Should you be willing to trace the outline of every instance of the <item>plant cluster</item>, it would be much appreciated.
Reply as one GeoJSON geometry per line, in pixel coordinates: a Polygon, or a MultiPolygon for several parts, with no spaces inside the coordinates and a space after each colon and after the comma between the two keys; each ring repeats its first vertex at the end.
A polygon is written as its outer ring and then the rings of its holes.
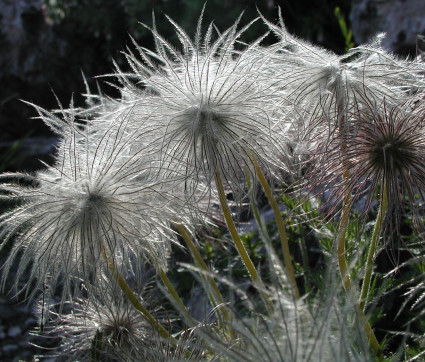
{"type": "Polygon", "coordinates": [[[400,59],[380,47],[381,36],[340,56],[288,34],[282,19],[276,25],[261,17],[240,28],[240,18],[222,33],[211,23],[203,30],[202,13],[193,40],[169,17],[180,43],[179,49],[164,39],[153,24],[154,51],[134,43],[136,52],[125,52],[131,71],[122,71],[117,63],[110,75],[121,97],[115,99],[86,89],[86,108],[70,107],[49,111],[34,105],[41,119],[60,137],[54,163],[34,174],[2,173],[1,199],[13,205],[0,218],[1,251],[9,253],[2,267],[2,286],[10,285],[8,275],[15,275],[13,290],[31,299],[39,298],[37,311],[40,316],[40,333],[60,340],[58,349],[45,353],[65,360],[158,361],[178,360],[263,361],[330,361],[419,359],[423,354],[423,279],[422,216],[425,185],[425,143],[424,62],[400,59]],[[404,321],[401,330],[376,331],[383,314],[382,299],[409,289],[394,318],[409,309],[417,315],[404,321]],[[248,45],[239,38],[256,21],[262,21],[269,31],[248,45]],[[384,272],[373,264],[381,249],[388,251],[395,268],[384,272]],[[255,218],[257,232],[249,234],[237,229],[247,210],[255,218]],[[259,207],[268,202],[274,215],[274,223],[266,223],[259,207]],[[176,253],[189,253],[191,262],[175,264],[176,253]],[[270,34],[278,38],[272,46],[262,42],[270,34]],[[188,288],[199,295],[189,306],[188,288]],[[404,243],[406,231],[416,236],[404,243]],[[407,250],[411,254],[400,262],[399,257],[407,250]],[[394,348],[394,336],[404,339],[394,348]],[[186,288],[183,279],[192,281],[186,288]]]}

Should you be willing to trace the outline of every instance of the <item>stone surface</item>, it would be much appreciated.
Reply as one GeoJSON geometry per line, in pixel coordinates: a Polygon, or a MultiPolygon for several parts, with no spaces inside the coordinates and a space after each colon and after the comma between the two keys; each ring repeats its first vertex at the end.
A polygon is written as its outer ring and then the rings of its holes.
{"type": "Polygon", "coordinates": [[[408,53],[412,56],[416,55],[415,51],[418,34],[425,34],[425,0],[353,0],[350,14],[351,28],[353,32],[355,43],[360,44],[366,42],[375,35],[381,32],[385,32],[386,36],[382,44],[388,50],[407,55],[408,53]]]}
{"type": "Polygon", "coordinates": [[[7,75],[13,75],[19,77],[24,77],[32,81],[40,81],[44,80],[44,75],[38,71],[41,66],[45,56],[46,49],[45,44],[52,42],[52,34],[50,28],[46,23],[42,15],[42,7],[41,0],[16,0],[12,1],[0,0],[0,27],[1,31],[0,35],[0,47],[2,51],[0,54],[0,77],[7,75]]]}

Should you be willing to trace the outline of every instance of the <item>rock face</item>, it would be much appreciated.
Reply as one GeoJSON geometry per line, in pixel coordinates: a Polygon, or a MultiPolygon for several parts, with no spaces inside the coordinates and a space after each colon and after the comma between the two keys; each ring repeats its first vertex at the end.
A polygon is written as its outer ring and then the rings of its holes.
{"type": "Polygon", "coordinates": [[[0,47],[2,51],[0,54],[0,77],[13,75],[32,82],[45,81],[43,73],[39,71],[48,55],[46,53],[51,46],[53,39],[51,29],[45,21],[42,11],[42,5],[40,0],[18,0],[12,1],[0,0],[0,47]]]}
{"type": "Polygon", "coordinates": [[[351,26],[356,44],[358,44],[366,42],[375,35],[381,32],[385,32],[386,36],[383,42],[383,46],[387,49],[405,55],[409,54],[412,56],[416,55],[417,34],[425,35],[425,0],[353,0],[350,15],[351,26]]]}
{"type": "MultiPolygon", "coordinates": [[[[39,135],[44,129],[41,123],[30,119],[36,115],[33,109],[19,100],[22,99],[42,104],[47,95],[55,99],[49,89],[49,83],[53,77],[54,61],[60,53],[62,41],[54,37],[51,26],[47,22],[46,18],[43,14],[42,0],[0,0],[0,81],[2,85],[0,91],[0,142],[18,140],[24,137],[39,135]]],[[[3,163],[3,153],[3,148],[0,152],[0,163],[3,163]]]]}

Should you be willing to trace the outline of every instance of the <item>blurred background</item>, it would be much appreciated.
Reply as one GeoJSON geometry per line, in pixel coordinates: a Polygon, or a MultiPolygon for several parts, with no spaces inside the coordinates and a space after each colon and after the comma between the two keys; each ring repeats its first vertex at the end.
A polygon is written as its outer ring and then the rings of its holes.
{"type": "MultiPolygon", "coordinates": [[[[112,58],[125,70],[127,66],[121,51],[133,47],[129,35],[145,47],[153,49],[151,33],[138,22],[152,25],[152,11],[154,11],[158,30],[166,39],[177,45],[177,40],[172,27],[165,17],[166,13],[192,35],[205,0],[0,0],[0,170],[32,170],[42,166],[38,159],[48,160],[48,154],[53,151],[54,138],[40,121],[31,119],[37,115],[34,109],[20,101],[28,101],[48,109],[57,108],[56,96],[66,108],[73,96],[76,106],[83,105],[81,94],[84,90],[82,72],[87,77],[91,86],[96,86],[93,77],[112,72],[112,58]]],[[[425,34],[425,0],[302,0],[209,0],[206,6],[204,24],[214,21],[218,29],[224,30],[231,25],[243,11],[242,26],[257,16],[257,7],[270,21],[277,22],[279,6],[282,10],[285,23],[290,32],[338,53],[343,53],[347,46],[340,22],[344,20],[348,31],[353,30],[352,43],[358,44],[366,41],[377,32],[386,31],[388,35],[384,44],[388,49],[404,55],[416,56],[416,34],[425,34]],[[339,19],[334,13],[339,6],[339,19]]],[[[267,29],[259,20],[245,35],[244,40],[250,41],[263,34],[267,29]]],[[[102,91],[113,96],[113,89],[100,82],[102,91]]]]}

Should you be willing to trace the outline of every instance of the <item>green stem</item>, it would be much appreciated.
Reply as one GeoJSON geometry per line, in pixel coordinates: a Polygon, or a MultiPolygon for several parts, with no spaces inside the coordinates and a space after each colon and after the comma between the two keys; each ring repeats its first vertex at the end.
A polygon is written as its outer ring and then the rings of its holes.
{"type": "Polygon", "coordinates": [[[215,180],[221,206],[226,222],[232,238],[239,253],[254,283],[256,283],[259,288],[260,294],[264,302],[268,309],[271,308],[272,304],[271,297],[267,292],[258,274],[256,269],[243,244],[238,233],[235,225],[232,218],[231,213],[228,206],[223,185],[219,171],[217,168],[215,175],[215,180]]]}
{"type": "MultiPolygon", "coordinates": [[[[304,270],[308,270],[309,268],[309,261],[307,247],[304,235],[302,228],[300,228],[301,235],[300,242],[300,246],[302,258],[303,266],[304,270]]],[[[304,292],[307,296],[308,295],[311,289],[311,284],[309,280],[310,279],[305,276],[304,277],[304,292]]]]}
{"type": "Polygon", "coordinates": [[[355,306],[357,317],[366,335],[370,345],[373,351],[378,358],[379,361],[384,361],[384,360],[380,346],[372,328],[365,315],[359,303],[356,303],[355,306]]]}
{"type": "MultiPolygon", "coordinates": [[[[211,286],[213,294],[213,296],[210,300],[215,308],[219,305],[224,306],[225,304],[224,300],[220,291],[214,279],[210,275],[210,271],[207,265],[200,254],[198,249],[191,239],[191,238],[186,228],[180,223],[176,223],[175,225],[179,233],[182,237],[186,243],[194,259],[197,266],[206,272],[207,278],[211,286]]],[[[226,321],[231,321],[230,315],[228,310],[225,306],[222,311],[223,316],[226,321]]]]}
{"type": "Polygon", "coordinates": [[[296,281],[294,269],[292,264],[292,260],[290,252],[289,247],[284,221],[278,205],[273,195],[271,188],[268,183],[265,176],[254,157],[251,155],[251,160],[253,163],[258,178],[265,192],[274,213],[281,241],[282,250],[285,264],[285,268],[291,284],[293,293],[294,293],[296,299],[300,299],[300,295],[296,281]]]}
{"type": "MultiPolygon", "coordinates": [[[[248,171],[246,168],[246,178],[249,190],[249,198],[250,196],[252,210],[261,234],[264,240],[265,245],[268,253],[271,259],[270,262],[271,266],[274,270],[278,277],[281,284],[283,284],[286,282],[282,275],[278,272],[281,270],[276,270],[276,265],[278,265],[278,259],[274,249],[266,227],[263,223],[261,217],[260,213],[255,200],[252,185],[251,179],[248,171]]],[[[273,304],[269,297],[265,301],[266,307],[270,316],[273,314],[274,310],[273,304]]]]}
{"type": "MultiPolygon", "coordinates": [[[[380,346],[372,329],[359,303],[355,302],[352,294],[351,283],[345,258],[345,241],[351,207],[351,191],[349,188],[346,193],[336,241],[337,247],[337,252],[338,264],[344,288],[349,298],[349,300],[355,304],[355,309],[358,321],[359,321],[366,335],[370,345],[376,356],[378,357],[379,361],[383,361],[383,357],[381,351],[380,346]]],[[[339,132],[346,141],[347,136],[345,133],[345,117],[341,103],[337,98],[338,115],[340,115],[339,132]]],[[[347,179],[350,175],[349,167],[346,160],[347,154],[347,143],[345,140],[340,147],[344,158],[345,171],[343,175],[343,179],[347,179]]]]}
{"type": "Polygon", "coordinates": [[[230,233],[232,238],[239,253],[250,275],[252,280],[256,283],[260,283],[260,279],[256,269],[245,248],[242,242],[238,233],[230,212],[227,202],[223,185],[220,174],[217,169],[215,175],[215,180],[220,202],[224,217],[230,233]]]}
{"type": "Polygon", "coordinates": [[[365,304],[368,299],[369,292],[371,279],[373,268],[373,260],[375,255],[376,245],[380,231],[382,222],[387,208],[387,193],[386,184],[383,182],[381,186],[382,187],[382,191],[380,199],[380,206],[377,217],[376,223],[373,231],[371,243],[368,253],[366,265],[366,270],[364,279],[361,291],[360,302],[360,308],[364,311],[365,304]]]}
{"type": "MultiPolygon", "coordinates": [[[[345,258],[345,240],[351,206],[350,207],[351,199],[350,194],[347,194],[344,204],[337,237],[337,255],[339,268],[344,288],[351,302],[353,302],[352,291],[352,287],[345,258]]],[[[381,351],[380,346],[367,318],[364,313],[360,303],[355,302],[355,309],[358,321],[359,321],[365,333],[371,347],[373,351],[380,361],[383,361],[383,357],[381,351]]]]}
{"type": "Polygon", "coordinates": [[[196,326],[197,324],[189,312],[175,289],[172,284],[165,272],[159,265],[155,265],[157,271],[158,271],[161,278],[163,282],[171,296],[173,298],[184,317],[186,322],[187,323],[192,327],[196,326]]]}
{"type": "Polygon", "coordinates": [[[274,258],[276,256],[275,255],[271,240],[267,230],[267,227],[263,224],[259,210],[256,201],[254,197],[253,187],[248,169],[246,169],[246,177],[247,183],[249,190],[249,195],[251,203],[251,207],[258,226],[261,234],[263,238],[267,249],[269,253],[271,253],[274,258]]]}
{"type": "Polygon", "coordinates": [[[345,200],[343,208],[340,222],[336,241],[337,245],[337,254],[339,269],[341,276],[344,288],[348,294],[351,284],[351,283],[345,258],[345,240],[348,223],[350,211],[351,209],[350,205],[351,197],[348,195],[345,200]]]}
{"type": "Polygon", "coordinates": [[[106,262],[109,270],[114,278],[118,284],[120,288],[129,301],[145,318],[151,325],[151,326],[157,330],[162,338],[169,339],[173,346],[177,347],[178,344],[174,337],[157,321],[141,303],[135,295],[122,276],[118,270],[113,260],[109,255],[102,241],[100,244],[102,255],[106,262]]]}

